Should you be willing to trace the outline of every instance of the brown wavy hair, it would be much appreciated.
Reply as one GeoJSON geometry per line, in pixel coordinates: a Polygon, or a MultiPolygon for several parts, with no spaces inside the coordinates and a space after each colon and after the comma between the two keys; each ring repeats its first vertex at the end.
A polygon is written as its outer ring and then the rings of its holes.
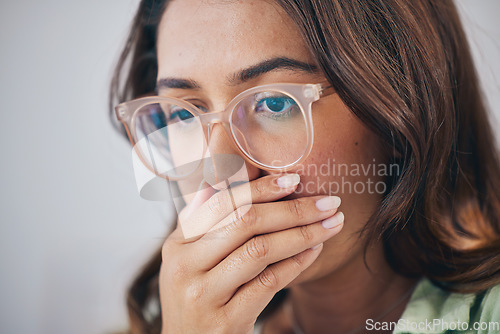
{"type": "MultiPolygon", "coordinates": [[[[297,24],[308,46],[326,77],[353,113],[393,149],[390,164],[398,164],[401,173],[389,179],[389,190],[361,233],[367,240],[366,247],[375,240],[383,240],[388,261],[396,272],[408,276],[425,276],[449,291],[478,292],[500,283],[500,159],[465,35],[453,2],[448,0],[275,0],[297,24]]],[[[157,73],[156,44],[157,27],[168,1],[143,0],[133,22],[128,39],[117,65],[110,89],[110,103],[114,104],[154,92],[157,73]]],[[[158,274],[162,256],[158,251],[132,284],[128,296],[132,333],[160,333],[161,316],[146,315],[145,308],[153,300],[158,301],[158,274]]],[[[263,314],[269,313],[282,299],[283,293],[279,293],[263,314]]]]}

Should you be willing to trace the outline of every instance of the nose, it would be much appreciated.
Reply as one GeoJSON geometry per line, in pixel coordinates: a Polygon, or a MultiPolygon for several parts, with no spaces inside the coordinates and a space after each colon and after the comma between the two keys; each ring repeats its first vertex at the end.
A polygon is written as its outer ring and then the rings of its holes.
{"type": "Polygon", "coordinates": [[[224,154],[239,154],[238,150],[235,149],[231,141],[222,124],[218,122],[213,122],[208,125],[207,134],[207,155],[224,154]]]}
{"type": "Polygon", "coordinates": [[[261,170],[248,162],[243,155],[235,146],[222,124],[218,123],[210,123],[207,130],[207,150],[205,156],[203,168],[204,180],[212,186],[223,187],[228,187],[229,183],[237,181],[248,181],[257,178],[261,174],[261,170]]]}

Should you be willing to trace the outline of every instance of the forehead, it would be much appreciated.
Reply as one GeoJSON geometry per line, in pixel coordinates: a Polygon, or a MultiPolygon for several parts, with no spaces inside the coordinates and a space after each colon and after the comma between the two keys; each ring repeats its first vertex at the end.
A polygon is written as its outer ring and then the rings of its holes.
{"type": "Polygon", "coordinates": [[[232,73],[262,60],[280,56],[284,56],[310,63],[312,58],[302,38],[298,29],[284,10],[272,1],[235,1],[175,0],[169,4],[160,22],[157,42],[158,54],[159,76],[177,76],[198,78],[202,75],[214,77],[232,73]]]}

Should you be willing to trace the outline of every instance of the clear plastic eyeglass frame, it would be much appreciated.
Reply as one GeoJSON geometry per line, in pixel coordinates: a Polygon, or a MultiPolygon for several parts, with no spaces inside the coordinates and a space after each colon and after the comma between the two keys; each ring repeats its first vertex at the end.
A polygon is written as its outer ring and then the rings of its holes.
{"type": "MultiPolygon", "coordinates": [[[[285,172],[305,160],[312,150],[314,133],[312,118],[312,103],[323,97],[331,95],[335,93],[333,87],[327,82],[313,84],[304,84],[286,83],[262,85],[251,88],[242,92],[232,99],[223,111],[204,112],[194,105],[184,100],[170,97],[151,96],[139,98],[119,104],[115,107],[116,117],[123,125],[126,131],[130,141],[137,154],[146,167],[159,176],[171,180],[185,178],[187,174],[177,178],[164,175],[160,175],[156,172],[154,167],[149,164],[139,151],[136,146],[139,139],[135,130],[136,114],[143,107],[149,104],[159,103],[174,104],[185,109],[200,119],[204,129],[207,129],[205,134],[208,142],[210,135],[210,130],[213,125],[219,123],[223,126],[234,146],[245,157],[248,162],[261,169],[272,171],[285,172]],[[261,163],[247,153],[243,147],[238,143],[235,132],[238,131],[233,125],[231,121],[232,115],[240,101],[251,95],[270,91],[280,93],[288,96],[294,99],[303,114],[305,122],[307,135],[307,142],[303,154],[295,161],[282,166],[277,166],[261,163]]],[[[203,151],[203,157],[206,154],[207,146],[205,143],[203,151]]]]}

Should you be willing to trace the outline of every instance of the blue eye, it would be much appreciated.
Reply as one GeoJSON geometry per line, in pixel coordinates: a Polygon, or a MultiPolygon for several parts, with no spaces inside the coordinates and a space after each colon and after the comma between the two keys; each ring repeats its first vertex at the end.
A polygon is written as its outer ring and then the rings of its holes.
{"type": "Polygon", "coordinates": [[[167,125],[165,114],[162,112],[158,112],[156,109],[154,112],[150,112],[150,118],[156,129],[160,129],[166,127],[167,125]]]}
{"type": "Polygon", "coordinates": [[[283,96],[284,97],[268,97],[261,100],[257,103],[256,110],[259,111],[268,111],[274,113],[283,113],[296,106],[296,102],[291,98],[283,96]]]}
{"type": "Polygon", "coordinates": [[[177,116],[180,120],[184,121],[188,119],[193,118],[193,116],[191,113],[184,109],[180,109],[180,110],[175,111],[170,115],[169,120],[172,120],[176,118],[177,116]]]}

